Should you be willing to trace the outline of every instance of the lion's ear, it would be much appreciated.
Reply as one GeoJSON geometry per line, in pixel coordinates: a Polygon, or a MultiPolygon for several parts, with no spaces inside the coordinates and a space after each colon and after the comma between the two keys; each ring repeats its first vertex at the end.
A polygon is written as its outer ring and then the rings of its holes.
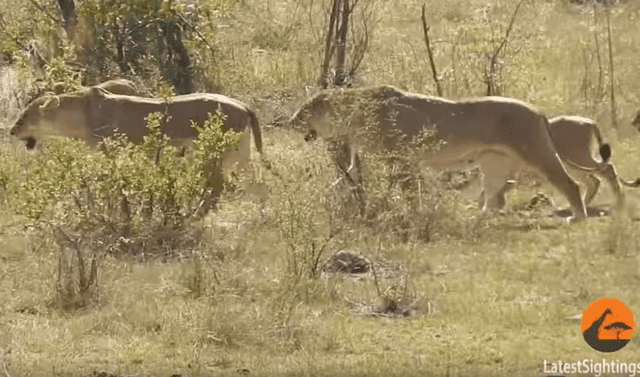
{"type": "Polygon", "coordinates": [[[60,106],[60,99],[59,97],[54,95],[49,98],[44,104],[39,107],[42,109],[50,111],[60,106]]]}

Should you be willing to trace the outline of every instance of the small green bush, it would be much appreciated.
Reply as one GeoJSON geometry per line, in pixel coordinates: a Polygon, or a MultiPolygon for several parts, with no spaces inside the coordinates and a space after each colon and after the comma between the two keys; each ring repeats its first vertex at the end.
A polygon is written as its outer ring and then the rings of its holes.
{"type": "MultiPolygon", "coordinates": [[[[12,203],[17,213],[24,216],[38,228],[44,228],[48,225],[59,226],[65,229],[95,235],[97,231],[112,241],[102,243],[108,249],[118,248],[114,240],[122,237],[129,239],[152,237],[160,230],[184,230],[185,226],[194,215],[207,191],[205,175],[210,165],[217,165],[226,149],[234,147],[239,139],[239,135],[232,132],[224,132],[221,127],[221,116],[214,116],[202,126],[194,126],[198,134],[192,158],[180,158],[176,147],[171,144],[168,138],[160,133],[160,115],[152,114],[149,118],[149,134],[141,145],[132,144],[122,134],[106,139],[101,145],[99,151],[90,151],[82,141],[55,138],[50,140],[45,150],[28,163],[22,177],[13,191],[12,203]]],[[[3,176],[11,175],[11,171],[3,172],[3,176]]]]}
{"type": "Polygon", "coordinates": [[[91,294],[95,292],[97,260],[103,253],[138,255],[153,254],[170,255],[198,242],[197,228],[188,227],[208,194],[207,179],[211,166],[219,166],[225,151],[237,145],[240,135],[232,131],[224,131],[221,126],[224,119],[219,115],[212,116],[201,126],[192,124],[198,135],[192,155],[188,158],[179,157],[177,149],[161,131],[162,115],[155,113],[148,117],[149,134],[141,145],[132,144],[122,134],[103,140],[98,151],[89,150],[83,141],[58,138],[49,140],[45,150],[31,159],[21,177],[12,165],[4,163],[0,169],[0,183],[8,193],[10,203],[18,214],[23,216],[46,237],[52,233],[60,248],[60,259],[58,291],[62,308],[68,309],[92,303],[91,294]],[[12,177],[19,177],[15,185],[10,184],[12,177]]]}
{"type": "Polygon", "coordinates": [[[274,218],[267,223],[275,224],[281,241],[284,245],[286,258],[285,277],[298,281],[319,277],[322,257],[331,243],[334,236],[329,226],[329,217],[324,205],[326,192],[329,185],[329,164],[326,158],[317,158],[316,151],[308,151],[302,157],[290,158],[284,153],[277,156],[271,164],[272,168],[270,171],[276,181],[272,186],[270,194],[270,215],[274,218]]]}

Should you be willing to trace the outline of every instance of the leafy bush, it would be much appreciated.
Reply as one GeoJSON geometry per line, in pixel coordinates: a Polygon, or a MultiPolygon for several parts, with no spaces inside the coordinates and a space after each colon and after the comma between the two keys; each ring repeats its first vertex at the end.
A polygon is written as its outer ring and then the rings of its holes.
{"type": "MultiPolygon", "coordinates": [[[[211,166],[219,165],[224,151],[235,146],[239,140],[239,135],[231,131],[226,132],[221,128],[222,120],[220,116],[211,117],[203,126],[193,125],[199,135],[191,158],[179,158],[177,149],[160,130],[162,114],[151,114],[148,119],[149,134],[141,145],[132,144],[122,134],[104,140],[99,151],[90,151],[82,141],[63,139],[52,139],[45,150],[31,161],[27,167],[24,177],[15,192],[15,207],[18,213],[33,221],[37,228],[49,224],[71,230],[92,233],[102,229],[103,235],[123,237],[150,236],[160,229],[183,229],[186,224],[196,213],[204,198],[209,195],[206,176],[211,166]]],[[[107,249],[115,247],[114,242],[106,242],[107,249]]]]}
{"type": "Polygon", "coordinates": [[[391,163],[388,156],[378,154],[367,157],[366,162],[368,179],[365,183],[367,198],[365,214],[363,225],[378,234],[383,233],[388,234],[403,242],[412,241],[430,242],[439,238],[465,235],[471,226],[470,217],[458,193],[447,186],[436,171],[421,169],[413,156],[395,157],[391,163]]]}
{"type": "Polygon", "coordinates": [[[273,218],[269,223],[275,224],[281,240],[285,246],[286,264],[286,278],[290,278],[294,281],[302,281],[319,276],[321,266],[320,261],[332,242],[334,236],[329,226],[329,217],[325,207],[325,197],[329,183],[330,170],[326,155],[316,156],[317,151],[307,150],[303,156],[293,157],[285,153],[279,154],[271,164],[271,173],[277,182],[272,185],[270,195],[270,214],[273,218]]]}
{"type": "Polygon", "coordinates": [[[393,99],[382,101],[377,90],[348,90],[331,92],[318,98],[328,103],[327,108],[331,109],[329,120],[322,129],[323,136],[335,163],[339,166],[338,179],[331,187],[327,204],[332,226],[335,232],[357,228],[360,233],[372,230],[377,233],[389,233],[398,237],[402,241],[430,241],[439,236],[459,234],[466,229],[463,209],[456,193],[439,178],[436,171],[425,168],[421,162],[422,156],[437,150],[443,141],[437,138],[433,130],[427,127],[414,137],[397,137],[392,151],[385,146],[398,130],[392,131],[380,125],[381,106],[393,107],[393,99]],[[352,163],[350,143],[357,143],[361,150],[359,156],[352,163]]]}
{"type": "Polygon", "coordinates": [[[122,135],[117,135],[102,142],[98,151],[89,150],[83,141],[58,138],[51,139],[44,151],[30,161],[21,178],[13,166],[5,162],[0,169],[0,181],[17,213],[27,218],[45,239],[53,237],[60,248],[57,290],[59,307],[66,310],[82,307],[98,301],[97,273],[100,257],[105,253],[137,256],[174,254],[187,248],[191,250],[198,241],[198,228],[187,227],[211,194],[208,180],[223,178],[212,174],[219,174],[223,153],[229,148],[235,148],[240,138],[239,134],[221,129],[223,120],[221,115],[212,116],[203,126],[192,124],[198,134],[193,153],[187,158],[181,158],[167,136],[161,133],[162,115],[156,112],[148,117],[149,134],[140,145],[132,144],[122,135]],[[14,186],[10,184],[12,176],[20,178],[14,186]]]}

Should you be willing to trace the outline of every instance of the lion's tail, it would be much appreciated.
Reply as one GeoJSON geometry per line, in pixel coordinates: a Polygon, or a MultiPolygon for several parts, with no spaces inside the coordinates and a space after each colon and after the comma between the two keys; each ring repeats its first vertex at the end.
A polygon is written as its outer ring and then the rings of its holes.
{"type": "Polygon", "coordinates": [[[592,131],[593,135],[596,139],[597,143],[598,143],[599,153],[602,159],[603,163],[608,163],[612,153],[610,144],[604,142],[600,131],[596,124],[593,124],[592,131]]]}
{"type": "Polygon", "coordinates": [[[258,152],[262,153],[262,141],[261,132],[258,119],[254,111],[250,109],[247,109],[248,112],[250,116],[251,126],[254,138],[254,141],[258,152]]]}
{"type": "MultiPolygon", "coordinates": [[[[604,163],[608,163],[609,158],[611,157],[611,148],[608,143],[604,143],[599,129],[594,123],[593,128],[593,134],[597,141],[599,146],[599,152],[604,163]]],[[[618,177],[619,182],[623,185],[629,187],[633,187],[635,188],[640,187],[640,178],[630,181],[628,181],[622,178],[618,177]]]]}

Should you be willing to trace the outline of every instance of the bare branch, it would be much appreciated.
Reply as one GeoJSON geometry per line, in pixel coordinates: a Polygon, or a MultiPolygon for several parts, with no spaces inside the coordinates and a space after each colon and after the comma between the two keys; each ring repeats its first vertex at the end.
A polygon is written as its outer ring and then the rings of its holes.
{"type": "Polygon", "coordinates": [[[436,85],[438,96],[442,97],[443,95],[434,60],[433,53],[431,48],[430,41],[428,33],[429,29],[426,18],[426,1],[422,8],[422,19],[423,31],[426,45],[429,59],[433,78],[436,85]]]}
{"type": "Polygon", "coordinates": [[[324,89],[330,84],[338,86],[348,85],[349,79],[355,75],[363,60],[369,45],[371,35],[369,22],[372,17],[371,6],[372,0],[363,1],[357,0],[332,0],[330,17],[326,35],[324,59],[321,71],[320,84],[324,89]],[[334,67],[334,73],[329,80],[329,66],[333,61],[334,67]],[[360,4],[360,8],[355,9],[356,4],[360,4]],[[354,17],[358,18],[357,22],[354,17]]]}
{"type": "Polygon", "coordinates": [[[321,68],[321,72],[320,83],[323,88],[326,88],[328,81],[328,73],[329,65],[334,51],[333,46],[333,32],[336,21],[338,11],[339,1],[341,0],[333,0],[333,4],[329,22],[329,26],[327,29],[327,33],[325,45],[325,51],[323,63],[321,68]]]}
{"type": "Polygon", "coordinates": [[[516,6],[508,27],[505,33],[505,35],[501,43],[494,53],[494,56],[498,55],[501,51],[506,45],[508,41],[508,38],[511,32],[514,25],[517,14],[520,7],[526,0],[520,0],[518,4],[516,6]]]}
{"type": "Polygon", "coordinates": [[[128,30],[128,35],[131,36],[133,32],[141,28],[143,28],[153,23],[160,23],[160,24],[165,21],[164,20],[160,18],[152,18],[154,19],[150,19],[143,21],[145,22],[139,22],[128,30]]]}
{"type": "Polygon", "coordinates": [[[350,9],[349,4],[349,0],[342,0],[342,16],[339,30],[337,36],[336,70],[336,74],[334,78],[334,84],[339,85],[343,85],[346,80],[344,72],[345,71],[344,67],[346,58],[347,36],[349,29],[350,9]]]}
{"type": "Polygon", "coordinates": [[[354,49],[352,59],[352,65],[348,75],[349,77],[353,76],[361,64],[364,58],[369,42],[369,35],[367,21],[365,17],[363,20],[364,30],[364,34],[360,40],[356,43],[354,36],[354,49]]]}
{"type": "Polygon", "coordinates": [[[210,51],[213,57],[215,63],[215,51],[211,45],[205,37],[200,33],[198,29],[185,19],[182,15],[178,15],[181,20],[193,30],[200,39],[207,47],[210,51]]]}
{"type": "Polygon", "coordinates": [[[496,75],[496,71],[498,64],[498,58],[503,49],[505,49],[508,41],[509,36],[513,28],[518,11],[520,7],[526,0],[520,0],[516,6],[512,15],[511,19],[504,36],[500,44],[493,52],[488,54],[490,58],[489,66],[489,70],[486,74],[487,91],[487,95],[491,95],[500,94],[497,86],[495,80],[496,75]]]}

